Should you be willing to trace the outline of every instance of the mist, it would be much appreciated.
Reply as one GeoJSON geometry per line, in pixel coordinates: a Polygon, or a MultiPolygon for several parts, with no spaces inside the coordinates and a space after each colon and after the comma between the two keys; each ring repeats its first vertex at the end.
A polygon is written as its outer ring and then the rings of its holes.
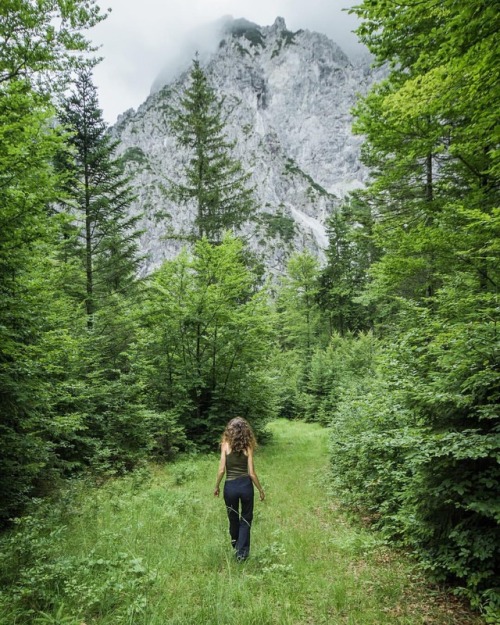
{"type": "Polygon", "coordinates": [[[306,3],[302,0],[184,0],[183,4],[172,0],[141,0],[140,4],[133,0],[109,0],[102,8],[112,8],[108,19],[97,26],[90,35],[93,42],[101,46],[99,53],[104,59],[96,69],[94,75],[99,92],[100,104],[107,122],[114,123],[118,115],[130,108],[137,108],[149,95],[153,86],[171,79],[189,67],[196,50],[204,57],[215,50],[219,41],[222,19],[226,16],[245,18],[262,26],[272,25],[278,16],[284,17],[288,30],[306,29],[324,33],[332,39],[353,59],[365,50],[353,32],[358,23],[357,18],[342,10],[355,4],[354,0],[310,0],[306,3]]]}

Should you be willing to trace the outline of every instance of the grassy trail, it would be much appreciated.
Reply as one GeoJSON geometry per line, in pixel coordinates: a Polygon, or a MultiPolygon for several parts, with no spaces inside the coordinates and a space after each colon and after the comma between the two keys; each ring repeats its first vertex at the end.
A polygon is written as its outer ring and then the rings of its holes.
{"type": "Polygon", "coordinates": [[[237,564],[231,550],[223,500],[212,496],[218,461],[216,456],[186,460],[157,469],[152,477],[141,481],[138,476],[114,481],[96,492],[90,502],[88,492],[72,515],[70,510],[60,545],[66,556],[81,562],[70,586],[66,575],[59,605],[76,620],[63,622],[91,625],[296,625],[461,625],[482,623],[443,595],[426,587],[406,559],[383,546],[372,533],[352,525],[335,507],[326,480],[328,461],[327,432],[313,424],[281,421],[271,424],[273,440],[256,454],[256,469],[267,494],[265,503],[256,499],[250,560],[237,564]],[[121,573],[117,561],[126,562],[126,575],[121,573]],[[107,589],[92,607],[92,601],[108,584],[107,589]]]}

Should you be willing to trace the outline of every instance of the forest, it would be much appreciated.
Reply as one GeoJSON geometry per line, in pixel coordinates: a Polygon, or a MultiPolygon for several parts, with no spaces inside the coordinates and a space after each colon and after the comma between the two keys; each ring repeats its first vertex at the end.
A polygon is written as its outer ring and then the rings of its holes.
{"type": "MultiPolygon", "coordinates": [[[[500,94],[499,6],[489,0],[363,0],[351,10],[362,20],[357,34],[387,75],[354,107],[354,131],[364,137],[362,159],[372,172],[369,186],[351,195],[327,221],[329,243],[324,264],[306,251],[291,255],[286,275],[271,279],[239,231],[259,213],[247,178],[224,131],[224,102],[212,89],[198,59],[193,60],[189,87],[175,99],[166,114],[180,146],[194,155],[169,190],[182,210],[195,209],[192,231],[168,235],[184,242],[182,253],[141,279],[140,216],[128,212],[135,192],[110,130],[104,121],[92,75],[98,57],[85,33],[107,16],[92,0],[2,0],[0,7],[0,536],[1,623],[33,623],[33,614],[56,609],[53,595],[31,592],[36,585],[58,586],[62,570],[40,568],[48,541],[57,539],[39,515],[71,485],[88,479],[100,485],[141,474],[146,468],[215,452],[229,415],[245,415],[264,447],[270,437],[268,424],[278,419],[307,421],[329,434],[329,483],[343,508],[363,517],[386,542],[413,555],[431,580],[446,584],[488,623],[500,622],[500,484],[499,363],[500,141],[497,104],[500,94]]],[[[61,614],[39,623],[69,623],[61,614]]]]}

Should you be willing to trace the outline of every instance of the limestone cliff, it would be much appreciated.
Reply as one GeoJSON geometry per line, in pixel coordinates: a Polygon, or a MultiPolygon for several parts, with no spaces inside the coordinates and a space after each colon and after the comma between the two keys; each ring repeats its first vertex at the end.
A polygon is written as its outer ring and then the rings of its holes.
{"type": "MultiPolygon", "coordinates": [[[[259,219],[257,224],[249,225],[245,232],[253,247],[264,259],[271,272],[281,272],[292,250],[307,248],[319,254],[326,245],[325,220],[349,190],[362,187],[368,175],[359,158],[361,138],[353,136],[351,110],[359,93],[364,93],[375,79],[367,63],[353,64],[339,47],[324,35],[307,31],[290,32],[282,18],[277,18],[273,26],[261,27],[245,20],[225,20],[217,51],[203,62],[212,86],[233,104],[227,124],[228,136],[237,140],[236,155],[252,175],[259,219]]],[[[187,227],[194,214],[173,204],[167,197],[168,181],[178,174],[187,155],[178,150],[168,130],[166,106],[175,90],[182,89],[189,74],[183,73],[172,84],[156,85],[155,91],[137,111],[130,110],[120,117],[113,131],[119,139],[137,190],[138,198],[132,210],[144,213],[143,251],[149,255],[143,271],[149,271],[177,252],[179,244],[161,238],[169,228],[187,227]]]]}

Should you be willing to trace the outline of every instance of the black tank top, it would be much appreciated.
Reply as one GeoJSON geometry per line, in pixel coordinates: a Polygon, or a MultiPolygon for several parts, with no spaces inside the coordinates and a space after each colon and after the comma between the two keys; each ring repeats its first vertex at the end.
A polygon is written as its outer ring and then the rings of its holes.
{"type": "Polygon", "coordinates": [[[248,458],[243,451],[237,452],[232,451],[232,452],[226,454],[226,480],[232,480],[244,476],[248,476],[248,458]]]}

